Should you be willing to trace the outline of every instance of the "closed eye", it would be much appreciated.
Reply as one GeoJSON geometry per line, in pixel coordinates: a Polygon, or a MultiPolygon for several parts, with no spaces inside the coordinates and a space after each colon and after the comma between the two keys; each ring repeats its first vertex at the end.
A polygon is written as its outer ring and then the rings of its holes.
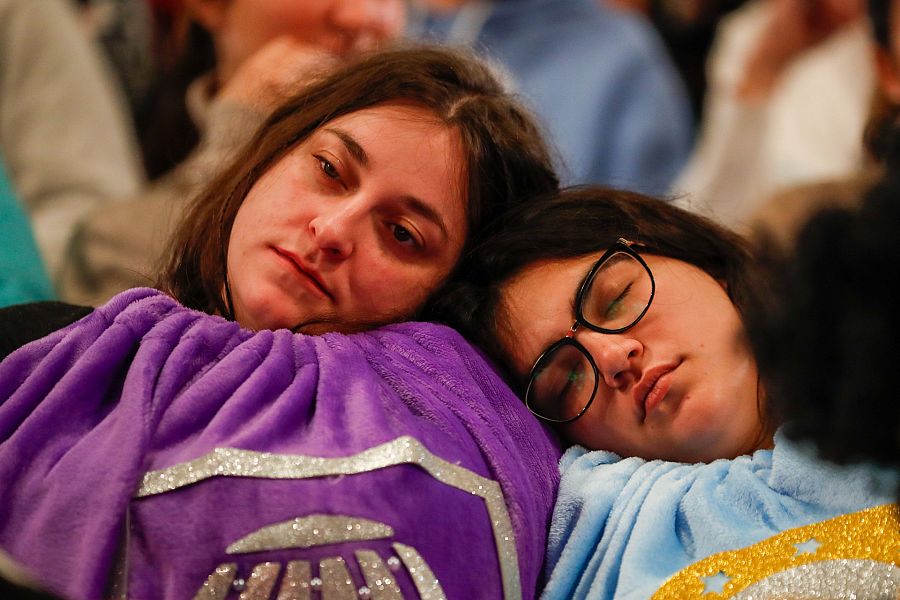
{"type": "Polygon", "coordinates": [[[580,391],[583,386],[584,380],[584,370],[580,361],[575,365],[566,371],[564,385],[559,395],[560,399],[567,404],[572,402],[573,397],[580,391]]]}
{"type": "Polygon", "coordinates": [[[632,288],[633,283],[629,283],[619,295],[610,303],[605,312],[605,316],[610,319],[616,318],[625,308],[625,302],[632,288]]]}

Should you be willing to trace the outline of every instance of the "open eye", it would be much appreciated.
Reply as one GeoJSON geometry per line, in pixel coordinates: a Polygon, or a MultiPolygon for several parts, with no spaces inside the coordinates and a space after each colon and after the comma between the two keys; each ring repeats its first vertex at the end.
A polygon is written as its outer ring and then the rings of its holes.
{"type": "Polygon", "coordinates": [[[401,245],[413,248],[419,248],[423,245],[409,229],[401,225],[394,223],[389,223],[388,226],[394,239],[401,245]]]}
{"type": "Polygon", "coordinates": [[[321,172],[330,179],[340,181],[341,179],[340,174],[335,166],[327,159],[319,155],[314,155],[314,158],[318,161],[321,172]]]}

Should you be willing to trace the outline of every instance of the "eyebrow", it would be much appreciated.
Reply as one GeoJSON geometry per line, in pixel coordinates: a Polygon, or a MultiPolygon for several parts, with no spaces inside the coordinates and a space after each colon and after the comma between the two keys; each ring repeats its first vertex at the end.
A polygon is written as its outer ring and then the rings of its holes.
{"type": "Polygon", "coordinates": [[[573,315],[577,314],[577,303],[578,295],[580,291],[586,282],[589,275],[593,267],[596,262],[595,260],[588,268],[580,279],[574,290],[574,293],[571,299],[571,306],[573,315]]]}
{"type": "Polygon", "coordinates": [[[441,231],[444,237],[448,237],[448,232],[444,220],[438,211],[431,206],[427,204],[422,200],[414,196],[404,195],[399,199],[407,208],[413,212],[434,223],[441,231]]]}
{"type": "MultiPolygon", "coordinates": [[[[439,212],[419,198],[409,195],[404,195],[399,199],[408,209],[432,222],[440,229],[442,234],[445,238],[449,237],[447,228],[443,218],[439,212]]],[[[347,132],[339,128],[333,127],[323,129],[339,138],[346,148],[358,163],[365,167],[369,165],[369,158],[363,147],[347,132]]]]}
{"type": "Polygon", "coordinates": [[[359,163],[363,166],[368,166],[369,162],[369,157],[361,145],[347,132],[338,128],[330,127],[324,130],[339,138],[346,148],[355,159],[359,163]]]}

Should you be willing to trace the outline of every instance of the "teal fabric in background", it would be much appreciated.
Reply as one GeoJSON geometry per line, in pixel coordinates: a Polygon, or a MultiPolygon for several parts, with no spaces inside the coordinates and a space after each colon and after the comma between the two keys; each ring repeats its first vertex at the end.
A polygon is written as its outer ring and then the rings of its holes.
{"type": "Polygon", "coordinates": [[[29,220],[14,193],[1,162],[0,165],[0,307],[21,303],[54,299],[55,295],[34,240],[29,220]]]}

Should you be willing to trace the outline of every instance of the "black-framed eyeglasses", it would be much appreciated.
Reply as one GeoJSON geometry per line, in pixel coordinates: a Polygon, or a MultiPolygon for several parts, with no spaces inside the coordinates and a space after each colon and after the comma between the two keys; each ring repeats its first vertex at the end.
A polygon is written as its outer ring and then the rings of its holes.
{"type": "Polygon", "coordinates": [[[575,302],[575,321],[568,333],[542,353],[532,367],[525,395],[526,406],[538,417],[549,422],[564,423],[576,420],[586,412],[595,398],[599,384],[599,372],[596,363],[588,350],[573,337],[581,325],[599,333],[614,334],[623,332],[635,325],[647,313],[655,293],[655,282],[650,268],[633,247],[636,243],[619,238],[593,266],[579,288],[575,302]]]}

